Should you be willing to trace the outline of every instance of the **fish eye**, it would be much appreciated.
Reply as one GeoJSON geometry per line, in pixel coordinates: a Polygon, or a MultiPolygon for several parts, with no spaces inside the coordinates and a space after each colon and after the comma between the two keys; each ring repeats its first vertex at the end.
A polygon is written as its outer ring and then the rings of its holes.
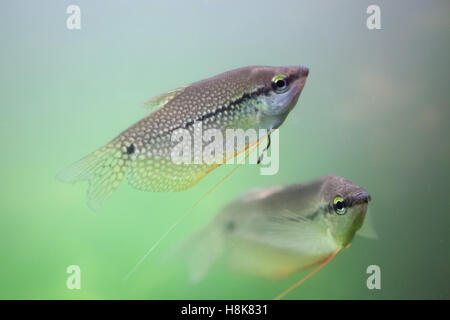
{"type": "Polygon", "coordinates": [[[339,196],[338,196],[334,198],[333,205],[334,209],[337,214],[341,215],[345,214],[346,210],[345,203],[343,198],[339,196]]]}
{"type": "Polygon", "coordinates": [[[288,84],[289,86],[287,79],[285,75],[276,75],[276,76],[272,78],[272,87],[275,92],[280,93],[286,92],[287,88],[288,90],[288,84]]]}

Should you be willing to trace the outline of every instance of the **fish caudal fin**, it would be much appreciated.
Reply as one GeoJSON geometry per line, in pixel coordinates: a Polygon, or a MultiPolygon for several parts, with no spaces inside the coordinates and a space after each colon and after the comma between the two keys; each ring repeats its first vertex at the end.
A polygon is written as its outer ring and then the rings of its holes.
{"type": "Polygon", "coordinates": [[[170,256],[173,258],[177,257],[187,262],[189,276],[189,280],[194,283],[198,282],[204,278],[213,265],[223,252],[224,248],[224,244],[223,233],[208,226],[199,231],[177,248],[171,252],[170,256]]]}
{"type": "Polygon", "coordinates": [[[73,164],[59,173],[57,177],[61,182],[72,183],[87,180],[89,183],[87,194],[89,207],[94,210],[98,210],[102,204],[114,191],[119,185],[126,173],[129,163],[128,157],[121,152],[119,148],[110,143],[73,164]]]}
{"type": "Polygon", "coordinates": [[[188,262],[189,277],[192,282],[197,282],[204,278],[212,266],[223,252],[224,240],[222,236],[219,232],[215,232],[211,230],[204,230],[197,234],[193,240],[193,246],[191,250],[188,262]]]}

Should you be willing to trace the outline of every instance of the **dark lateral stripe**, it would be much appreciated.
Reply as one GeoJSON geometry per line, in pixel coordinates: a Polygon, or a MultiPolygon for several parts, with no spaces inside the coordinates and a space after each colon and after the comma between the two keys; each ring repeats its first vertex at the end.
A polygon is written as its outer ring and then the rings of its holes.
{"type": "Polygon", "coordinates": [[[239,98],[233,101],[230,101],[228,104],[221,107],[207,114],[203,115],[192,121],[190,121],[184,124],[184,128],[186,129],[190,126],[194,124],[196,122],[201,122],[207,119],[217,115],[226,111],[230,111],[232,108],[245,102],[261,94],[264,94],[270,90],[271,89],[262,88],[260,88],[254,92],[250,93],[245,93],[239,98]]]}
{"type": "Polygon", "coordinates": [[[157,138],[162,136],[170,132],[172,132],[181,128],[187,129],[191,126],[196,122],[200,121],[200,122],[213,116],[215,116],[225,111],[230,111],[233,107],[242,103],[261,94],[266,94],[271,89],[260,88],[254,92],[250,93],[245,93],[239,98],[235,100],[231,101],[226,105],[211,112],[207,114],[203,115],[192,121],[188,121],[183,125],[172,128],[166,129],[163,133],[151,138],[157,138]]]}
{"type": "MultiPolygon", "coordinates": [[[[168,133],[179,129],[183,127],[183,128],[187,129],[191,126],[196,122],[201,122],[207,119],[217,115],[225,111],[230,111],[234,107],[260,95],[265,95],[273,89],[264,87],[261,87],[251,93],[245,93],[239,98],[235,100],[231,101],[227,104],[207,114],[203,115],[192,121],[187,121],[184,125],[173,128],[166,130],[160,135],[153,138],[159,137],[168,133]]],[[[299,77],[296,75],[292,75],[286,78],[289,83],[299,77]]]]}

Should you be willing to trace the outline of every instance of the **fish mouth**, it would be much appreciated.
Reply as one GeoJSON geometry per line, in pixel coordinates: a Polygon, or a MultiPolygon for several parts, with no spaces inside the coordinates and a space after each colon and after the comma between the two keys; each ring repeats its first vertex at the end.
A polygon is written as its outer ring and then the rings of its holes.
{"type": "Polygon", "coordinates": [[[306,77],[304,78],[308,77],[309,73],[309,68],[304,66],[300,66],[300,70],[299,73],[301,77],[306,77]]]}
{"type": "Polygon", "coordinates": [[[309,68],[304,66],[298,66],[295,71],[295,73],[292,77],[294,78],[293,84],[294,88],[293,92],[295,92],[294,105],[296,104],[298,98],[304,87],[309,74],[309,68]]]}
{"type": "Polygon", "coordinates": [[[300,66],[295,67],[294,72],[290,77],[294,79],[294,81],[300,81],[302,84],[301,89],[302,89],[307,77],[308,77],[309,73],[309,69],[308,67],[299,65],[300,66]]]}
{"type": "Polygon", "coordinates": [[[351,206],[353,206],[358,204],[369,203],[367,202],[371,201],[371,195],[364,191],[362,192],[360,192],[353,196],[351,200],[351,206]]]}

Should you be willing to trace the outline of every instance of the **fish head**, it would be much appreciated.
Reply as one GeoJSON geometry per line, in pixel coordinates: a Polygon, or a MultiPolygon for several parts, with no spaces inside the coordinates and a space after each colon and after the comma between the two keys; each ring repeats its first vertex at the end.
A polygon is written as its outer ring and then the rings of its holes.
{"type": "Polygon", "coordinates": [[[273,129],[278,128],[282,123],[288,114],[295,106],[306,81],[309,71],[308,67],[300,66],[274,67],[258,66],[252,68],[250,72],[250,83],[253,83],[255,88],[259,89],[259,93],[255,94],[255,105],[258,110],[258,120],[262,128],[273,129]]]}
{"type": "Polygon", "coordinates": [[[322,191],[323,199],[327,204],[330,212],[327,216],[327,220],[330,232],[334,239],[343,247],[348,246],[353,239],[355,234],[361,227],[364,221],[368,206],[371,197],[368,192],[361,187],[339,176],[330,175],[326,177],[326,181],[323,186],[322,191]]]}

